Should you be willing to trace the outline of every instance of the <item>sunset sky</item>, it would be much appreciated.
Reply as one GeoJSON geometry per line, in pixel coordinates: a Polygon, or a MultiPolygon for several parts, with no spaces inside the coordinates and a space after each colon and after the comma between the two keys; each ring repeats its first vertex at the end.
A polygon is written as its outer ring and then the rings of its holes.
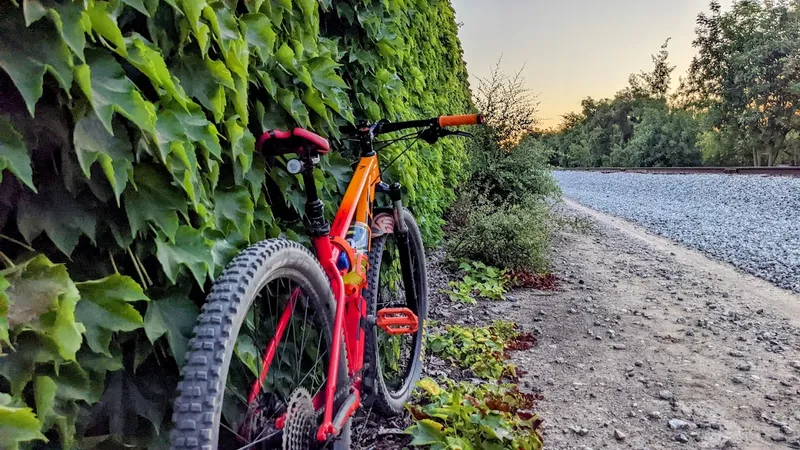
{"type": "MultiPolygon", "coordinates": [[[[471,76],[485,76],[493,64],[502,56],[501,69],[510,73],[525,65],[524,75],[530,88],[539,95],[541,126],[557,126],[563,113],[580,110],[580,101],[588,95],[597,98],[610,97],[626,86],[629,74],[652,68],[651,57],[668,37],[672,38],[669,47],[671,64],[678,66],[673,74],[673,85],[677,86],[678,76],[683,76],[695,52],[692,44],[697,13],[708,10],[708,0],[566,0],[556,1],[534,0],[452,0],[458,21],[464,23],[459,32],[471,76]]],[[[733,0],[722,0],[723,7],[729,7],[733,0]]]]}

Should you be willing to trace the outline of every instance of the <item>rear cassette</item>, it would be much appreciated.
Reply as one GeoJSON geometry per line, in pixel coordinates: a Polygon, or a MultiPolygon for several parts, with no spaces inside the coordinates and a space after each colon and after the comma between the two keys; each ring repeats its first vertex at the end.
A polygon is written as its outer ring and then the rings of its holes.
{"type": "Polygon", "coordinates": [[[307,390],[303,388],[297,388],[289,399],[286,414],[286,418],[283,433],[283,450],[306,450],[316,448],[315,441],[315,433],[317,426],[316,416],[311,396],[307,390]]]}

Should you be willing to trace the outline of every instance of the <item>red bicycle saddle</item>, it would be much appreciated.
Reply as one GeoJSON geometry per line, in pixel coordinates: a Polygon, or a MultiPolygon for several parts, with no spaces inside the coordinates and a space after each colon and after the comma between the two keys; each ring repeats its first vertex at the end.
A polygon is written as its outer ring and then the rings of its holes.
{"type": "Polygon", "coordinates": [[[270,130],[262,134],[257,143],[259,150],[265,150],[265,144],[271,144],[267,147],[275,154],[296,153],[307,149],[312,145],[318,153],[323,154],[328,153],[330,149],[330,145],[328,140],[310,131],[300,128],[295,128],[290,131],[274,130],[270,130]]]}

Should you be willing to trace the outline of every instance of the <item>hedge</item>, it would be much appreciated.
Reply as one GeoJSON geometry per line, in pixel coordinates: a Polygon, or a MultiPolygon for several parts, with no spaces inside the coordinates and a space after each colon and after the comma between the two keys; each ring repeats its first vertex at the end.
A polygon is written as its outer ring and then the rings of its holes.
{"type": "MultiPolygon", "coordinates": [[[[0,258],[4,267],[0,275],[0,448],[163,448],[167,442],[171,402],[191,330],[209,285],[238,250],[262,239],[281,236],[302,241],[303,195],[298,179],[282,170],[283,163],[254,152],[255,138],[266,129],[304,126],[333,139],[345,150],[329,153],[317,175],[331,217],[352,172],[353,157],[339,139],[338,126],[361,119],[408,119],[464,112],[472,108],[453,9],[447,0],[244,0],[114,0],[108,1],[0,0],[0,258]]],[[[420,220],[428,243],[441,237],[441,216],[462,176],[463,143],[453,141],[417,147],[383,175],[407,186],[407,201],[420,220]]],[[[388,148],[381,157],[393,158],[402,148],[388,148]]]]}

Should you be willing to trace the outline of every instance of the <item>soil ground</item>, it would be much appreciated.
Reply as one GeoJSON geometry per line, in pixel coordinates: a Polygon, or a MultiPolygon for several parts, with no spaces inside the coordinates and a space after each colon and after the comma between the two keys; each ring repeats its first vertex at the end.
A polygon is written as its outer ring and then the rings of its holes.
{"type": "Polygon", "coordinates": [[[538,408],[547,425],[545,439],[547,449],[613,448],[656,449],[734,448],[749,449],[800,448],[800,296],[647,232],[627,222],[583,207],[567,199],[559,210],[563,222],[574,224],[558,234],[555,244],[554,272],[562,281],[557,292],[522,291],[515,293],[517,302],[501,302],[489,309],[501,316],[510,317],[539,336],[539,346],[514,356],[518,365],[529,373],[520,383],[545,395],[538,408]]]}
{"type": "MultiPolygon", "coordinates": [[[[584,207],[568,199],[555,208],[563,228],[555,234],[553,270],[560,283],[555,291],[516,290],[503,302],[481,301],[476,306],[449,301],[443,293],[452,277],[441,265],[442,252],[432,255],[429,262],[430,318],[440,322],[430,333],[447,324],[484,325],[497,319],[512,320],[539,338],[537,347],[513,354],[513,361],[527,374],[518,381],[522,388],[544,395],[536,410],[545,420],[545,449],[767,449],[800,448],[800,296],[648,232],[628,222],[584,207]]],[[[410,440],[401,431],[410,424],[407,417],[383,420],[366,411],[355,422],[369,425],[357,435],[358,449],[403,449],[410,440]]],[[[470,373],[462,373],[435,357],[427,356],[423,376],[470,379],[470,373]]]]}

